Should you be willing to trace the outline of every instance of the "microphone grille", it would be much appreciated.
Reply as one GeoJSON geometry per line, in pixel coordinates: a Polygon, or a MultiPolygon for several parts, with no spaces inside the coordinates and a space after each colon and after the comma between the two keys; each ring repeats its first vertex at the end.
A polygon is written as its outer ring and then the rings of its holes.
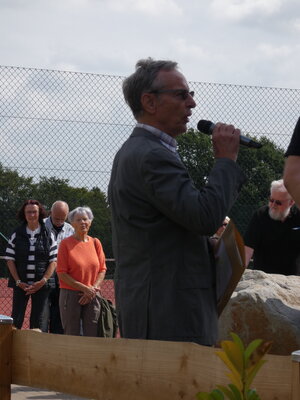
{"type": "Polygon", "coordinates": [[[210,121],[206,120],[200,120],[197,125],[198,130],[203,133],[206,134],[212,134],[212,129],[214,124],[210,121]]]}

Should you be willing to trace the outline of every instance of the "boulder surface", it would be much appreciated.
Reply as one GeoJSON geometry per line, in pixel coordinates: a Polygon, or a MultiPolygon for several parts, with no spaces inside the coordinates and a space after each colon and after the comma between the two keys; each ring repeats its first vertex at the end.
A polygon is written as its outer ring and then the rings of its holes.
{"type": "Polygon", "coordinates": [[[256,270],[245,270],[241,280],[235,290],[219,319],[219,340],[231,339],[230,332],[236,332],[247,346],[252,340],[260,338],[266,341],[272,341],[273,343],[270,353],[280,355],[288,355],[296,350],[300,350],[300,276],[287,276],[276,274],[269,274],[256,270]]]}

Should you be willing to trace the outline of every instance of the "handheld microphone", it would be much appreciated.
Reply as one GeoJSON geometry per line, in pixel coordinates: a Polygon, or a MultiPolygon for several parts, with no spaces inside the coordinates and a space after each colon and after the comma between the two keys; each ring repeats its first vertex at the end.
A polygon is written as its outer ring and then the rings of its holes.
{"type": "MultiPolygon", "coordinates": [[[[212,135],[215,125],[213,122],[206,120],[200,120],[197,125],[197,129],[202,133],[209,135],[212,135]]],[[[261,148],[262,144],[255,141],[247,137],[240,135],[240,144],[252,148],[261,148]]]]}

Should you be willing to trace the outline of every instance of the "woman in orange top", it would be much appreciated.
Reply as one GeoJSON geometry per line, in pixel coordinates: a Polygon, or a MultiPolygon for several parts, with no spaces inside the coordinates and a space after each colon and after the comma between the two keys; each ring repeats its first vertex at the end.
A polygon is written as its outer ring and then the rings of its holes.
{"type": "Polygon", "coordinates": [[[89,230],[93,219],[93,215],[90,207],[78,207],[69,213],[68,218],[75,231],[73,235],[63,240],[60,244],[57,261],[57,272],[60,284],[60,297],[59,301],[61,318],[65,334],[74,335],[80,335],[82,325],[82,332],[84,336],[97,336],[97,330],[100,311],[100,303],[96,295],[100,290],[100,286],[105,276],[106,271],[105,256],[101,244],[99,240],[88,235],[89,230]]]}

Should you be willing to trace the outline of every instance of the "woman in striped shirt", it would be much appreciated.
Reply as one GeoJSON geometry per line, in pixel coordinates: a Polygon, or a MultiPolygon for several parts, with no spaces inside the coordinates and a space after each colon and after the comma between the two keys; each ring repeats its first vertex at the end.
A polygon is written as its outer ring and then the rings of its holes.
{"type": "Polygon", "coordinates": [[[10,274],[8,286],[13,288],[13,299],[12,316],[14,325],[19,329],[21,329],[23,322],[27,304],[30,297],[31,297],[30,329],[37,328],[41,329],[42,325],[43,311],[50,289],[55,286],[53,274],[56,267],[57,247],[53,234],[45,227],[43,220],[46,216],[46,212],[43,206],[36,200],[27,200],[19,210],[17,216],[22,223],[13,233],[9,241],[6,251],[6,259],[10,274]]]}

